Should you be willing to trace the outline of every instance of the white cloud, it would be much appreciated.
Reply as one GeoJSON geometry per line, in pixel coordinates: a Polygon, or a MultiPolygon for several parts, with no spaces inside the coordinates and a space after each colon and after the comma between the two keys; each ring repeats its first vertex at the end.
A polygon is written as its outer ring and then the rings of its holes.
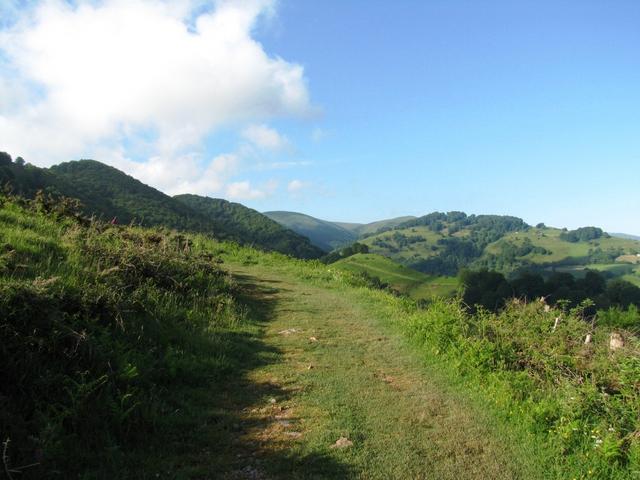
{"type": "MultiPolygon", "coordinates": [[[[280,116],[306,116],[312,112],[302,66],[266,54],[261,44],[252,38],[253,29],[260,16],[273,14],[274,0],[101,0],[77,0],[74,7],[64,0],[43,0],[19,12],[11,27],[0,24],[0,135],[3,149],[38,165],[49,165],[73,158],[85,158],[93,155],[165,191],[176,192],[189,188],[202,193],[224,190],[224,184],[238,168],[239,160],[232,155],[220,156],[210,162],[204,161],[204,138],[219,127],[253,123],[245,132],[255,145],[276,150],[289,142],[276,131],[257,122],[280,116]],[[141,157],[132,152],[132,145],[144,145],[145,161],[135,162],[129,159],[141,157]]],[[[240,182],[229,190],[235,193],[244,191],[258,199],[256,190],[240,182]]]]}
{"type": "Polygon", "coordinates": [[[255,146],[262,149],[278,151],[292,148],[291,144],[287,138],[274,129],[263,124],[258,125],[250,125],[242,132],[242,136],[249,141],[255,146]]]}
{"type": "Polygon", "coordinates": [[[309,182],[302,181],[298,179],[293,179],[295,180],[290,181],[287,186],[287,190],[291,195],[296,196],[300,196],[307,190],[311,187],[311,183],[309,182]]]}
{"type": "Polygon", "coordinates": [[[277,183],[273,181],[268,182],[260,188],[254,188],[249,181],[243,181],[241,182],[234,182],[228,185],[226,192],[227,196],[231,199],[246,200],[252,200],[264,198],[272,194],[277,187],[277,183]]]}

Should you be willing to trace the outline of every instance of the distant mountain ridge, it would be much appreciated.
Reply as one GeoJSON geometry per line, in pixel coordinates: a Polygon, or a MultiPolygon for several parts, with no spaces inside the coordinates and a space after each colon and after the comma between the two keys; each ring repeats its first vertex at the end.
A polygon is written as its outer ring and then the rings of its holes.
{"type": "Polygon", "coordinates": [[[116,218],[119,223],[135,222],[147,226],[163,226],[185,231],[207,233],[223,240],[232,240],[242,244],[251,244],[258,248],[276,251],[301,258],[319,258],[324,252],[315,246],[306,238],[280,225],[256,211],[239,204],[217,199],[193,196],[182,196],[175,198],[147,185],[115,168],[94,160],[78,160],[64,163],[48,168],[12,163],[0,165],[0,185],[8,185],[13,192],[31,198],[40,190],[79,199],[82,203],[85,213],[109,220],[116,218]]]}
{"type": "Polygon", "coordinates": [[[611,236],[619,238],[628,239],[640,241],[640,236],[636,235],[629,234],[623,233],[618,233],[610,232],[611,236]]]}
{"type": "Polygon", "coordinates": [[[263,212],[264,215],[277,222],[281,225],[309,238],[312,243],[318,247],[326,251],[330,251],[353,242],[358,238],[357,234],[335,223],[315,218],[305,214],[295,212],[279,211],[272,211],[268,212],[263,212]]]}
{"type": "Polygon", "coordinates": [[[416,218],[412,216],[406,216],[372,222],[367,224],[329,221],[316,218],[299,212],[281,211],[271,211],[262,213],[284,226],[309,238],[313,244],[328,251],[345,246],[363,236],[372,234],[383,229],[389,229],[416,218]]]}

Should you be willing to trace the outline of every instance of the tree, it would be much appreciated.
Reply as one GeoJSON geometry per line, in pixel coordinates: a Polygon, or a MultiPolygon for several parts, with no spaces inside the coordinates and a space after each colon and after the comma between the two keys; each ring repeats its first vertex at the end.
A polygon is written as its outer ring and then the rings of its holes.
{"type": "Polygon", "coordinates": [[[25,160],[21,157],[20,156],[16,158],[14,163],[17,165],[22,167],[25,166],[26,163],[25,160]]]}
{"type": "Polygon", "coordinates": [[[640,306],[640,288],[626,281],[619,279],[617,279],[610,282],[606,291],[611,303],[625,308],[631,305],[640,306]]]}
{"type": "Polygon", "coordinates": [[[0,152],[0,166],[10,166],[12,163],[12,156],[5,152],[0,152]]]}

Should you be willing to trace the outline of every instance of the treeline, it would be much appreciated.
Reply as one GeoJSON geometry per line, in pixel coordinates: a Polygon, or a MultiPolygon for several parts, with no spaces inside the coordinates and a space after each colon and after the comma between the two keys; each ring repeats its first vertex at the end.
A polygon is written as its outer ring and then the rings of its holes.
{"type": "Polygon", "coordinates": [[[471,309],[480,306],[491,311],[498,311],[510,298],[518,298],[530,301],[544,297],[546,303],[553,305],[564,303],[570,307],[576,307],[588,299],[593,302],[590,312],[616,307],[626,308],[632,305],[640,308],[640,288],[625,280],[617,279],[608,282],[604,275],[596,271],[587,270],[583,278],[578,279],[568,273],[554,273],[546,280],[541,274],[526,272],[509,281],[502,273],[486,270],[463,270],[459,276],[463,291],[463,300],[471,309]]]}
{"type": "Polygon", "coordinates": [[[610,238],[610,236],[601,229],[596,227],[589,226],[587,227],[582,227],[575,230],[567,231],[563,231],[560,235],[560,239],[564,240],[568,242],[574,243],[583,241],[586,242],[594,240],[601,238],[610,238]]]}

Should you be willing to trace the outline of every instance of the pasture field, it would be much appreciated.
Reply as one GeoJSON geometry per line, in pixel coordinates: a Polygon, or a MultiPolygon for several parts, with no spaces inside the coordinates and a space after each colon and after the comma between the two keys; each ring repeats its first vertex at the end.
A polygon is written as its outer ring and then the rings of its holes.
{"type": "Polygon", "coordinates": [[[416,300],[427,299],[437,296],[449,296],[455,293],[458,287],[458,281],[456,277],[433,276],[427,275],[399,264],[388,258],[375,254],[356,254],[331,265],[338,269],[354,273],[365,273],[373,277],[377,277],[384,283],[388,284],[391,288],[416,300]]]}

